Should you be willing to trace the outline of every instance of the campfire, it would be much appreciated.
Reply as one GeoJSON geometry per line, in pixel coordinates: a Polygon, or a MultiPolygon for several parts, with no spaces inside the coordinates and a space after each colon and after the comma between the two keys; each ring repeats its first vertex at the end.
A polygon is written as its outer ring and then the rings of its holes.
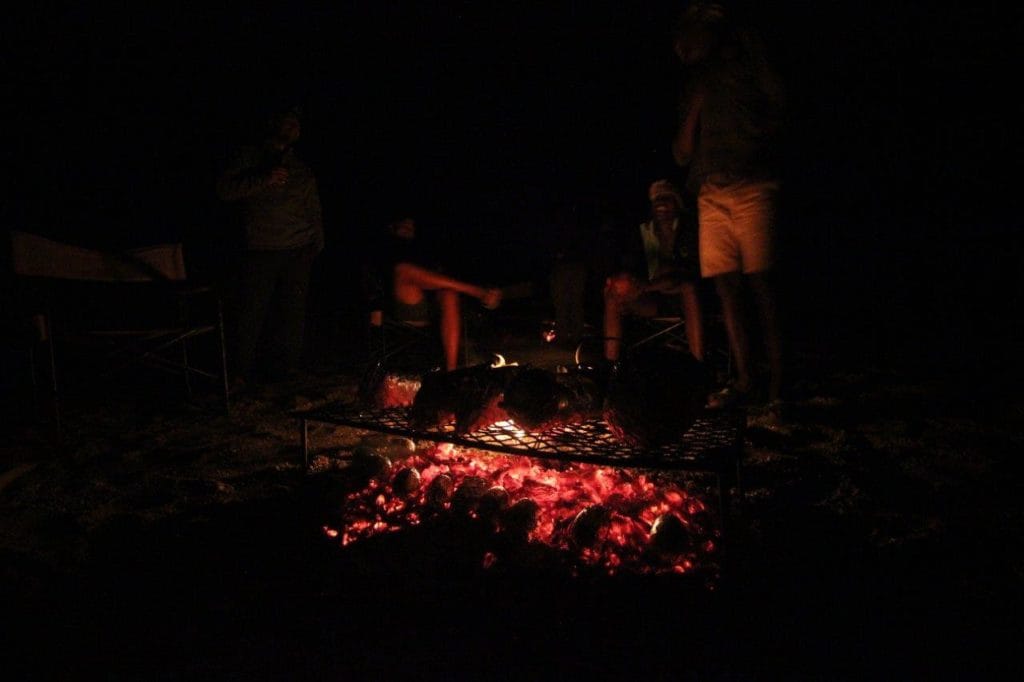
{"type": "Polygon", "coordinates": [[[370,537],[433,522],[463,520],[490,534],[505,553],[488,551],[481,559],[485,566],[516,563],[516,549],[544,546],[576,566],[614,573],[687,573],[715,567],[728,494],[725,475],[739,466],[735,415],[703,413],[705,373],[690,357],[673,351],[654,350],[632,356],[620,366],[561,368],[557,371],[497,361],[452,371],[405,374],[380,367],[368,374],[357,403],[330,405],[300,414],[304,456],[308,464],[308,422],[315,421],[347,425],[388,434],[392,444],[382,449],[362,446],[353,449],[345,469],[356,477],[358,489],[348,494],[323,531],[345,547],[370,537]],[[717,475],[719,519],[680,484],[679,469],[717,475]],[[417,449],[415,441],[430,443],[417,449]]]}
{"type": "MultiPolygon", "coordinates": [[[[365,486],[340,501],[337,522],[323,526],[324,534],[344,547],[376,535],[400,531],[425,523],[447,520],[462,520],[476,524],[501,541],[493,545],[512,552],[539,542],[582,568],[597,569],[609,573],[685,573],[714,567],[720,530],[702,501],[659,472],[623,469],[577,462],[554,463],[524,456],[485,452],[448,443],[430,444],[429,448],[416,450],[411,440],[393,437],[389,456],[380,448],[356,447],[347,467],[365,486]]],[[[488,550],[479,560],[488,569],[500,561],[514,562],[516,558],[488,550]]],[[[515,436],[516,426],[508,421],[501,426],[515,436]]]]}

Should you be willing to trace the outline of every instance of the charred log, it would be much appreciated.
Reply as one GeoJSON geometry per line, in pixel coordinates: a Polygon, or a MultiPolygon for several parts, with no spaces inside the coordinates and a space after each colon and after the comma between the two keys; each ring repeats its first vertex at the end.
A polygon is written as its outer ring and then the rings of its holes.
{"type": "Polygon", "coordinates": [[[537,368],[528,368],[521,371],[508,385],[501,405],[515,422],[525,430],[539,432],[560,426],[600,417],[606,391],[607,377],[596,370],[577,369],[564,373],[556,373],[537,368]]]}
{"type": "Polygon", "coordinates": [[[456,433],[463,434],[478,430],[509,418],[507,412],[500,405],[507,387],[521,369],[517,365],[494,368],[489,365],[477,365],[471,367],[444,372],[432,372],[424,375],[421,388],[416,394],[410,413],[411,423],[417,428],[423,428],[444,426],[454,419],[456,433]]]}

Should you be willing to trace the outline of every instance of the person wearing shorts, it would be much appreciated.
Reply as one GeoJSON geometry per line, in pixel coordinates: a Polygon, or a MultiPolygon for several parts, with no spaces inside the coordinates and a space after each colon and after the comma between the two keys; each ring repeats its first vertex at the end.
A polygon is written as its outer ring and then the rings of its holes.
{"type": "Polygon", "coordinates": [[[733,22],[718,3],[697,2],[689,5],[680,16],[674,36],[674,49],[688,74],[673,151],[676,163],[687,168],[687,187],[697,195],[700,266],[702,277],[713,279],[719,297],[735,370],[734,382],[708,397],[711,408],[751,402],[756,385],[752,360],[749,326],[741,308],[743,291],[749,286],[757,307],[768,363],[768,378],[765,395],[770,406],[778,406],[782,387],[782,338],[776,289],[771,276],[776,263],[776,217],[780,185],[776,155],[784,108],[784,94],[777,73],[770,67],[758,35],[748,27],[733,22]]]}

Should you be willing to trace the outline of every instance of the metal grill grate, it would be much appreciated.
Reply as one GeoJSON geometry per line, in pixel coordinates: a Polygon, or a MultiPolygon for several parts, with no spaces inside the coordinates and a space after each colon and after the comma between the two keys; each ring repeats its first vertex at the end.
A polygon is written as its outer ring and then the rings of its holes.
{"type": "Polygon", "coordinates": [[[376,409],[341,402],[298,414],[303,424],[303,448],[306,453],[306,424],[310,421],[335,424],[419,439],[451,443],[472,448],[558,460],[584,462],[611,466],[700,471],[719,471],[736,465],[741,449],[742,430],[746,419],[741,412],[707,412],[687,431],[679,442],[652,449],[634,448],[617,439],[602,420],[592,420],[563,426],[540,433],[523,432],[513,422],[504,422],[467,434],[456,434],[453,425],[420,429],[411,427],[408,408],[376,409]]]}

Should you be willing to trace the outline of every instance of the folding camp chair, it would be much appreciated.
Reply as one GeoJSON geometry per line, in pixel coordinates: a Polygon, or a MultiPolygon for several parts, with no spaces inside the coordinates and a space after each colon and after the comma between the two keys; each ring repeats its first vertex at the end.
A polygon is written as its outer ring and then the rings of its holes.
{"type": "MultiPolygon", "coordinates": [[[[379,364],[412,367],[421,366],[425,369],[443,363],[443,355],[436,321],[417,323],[401,320],[382,310],[375,310],[370,313],[368,328],[368,355],[371,366],[379,364]]],[[[467,363],[469,355],[469,348],[465,320],[461,327],[460,354],[462,363],[467,363]]]]}
{"type": "Polygon", "coordinates": [[[661,344],[684,349],[689,348],[685,332],[685,322],[683,318],[678,316],[661,316],[651,317],[627,316],[625,324],[630,325],[633,338],[628,345],[627,350],[632,350],[644,345],[657,342],[661,344]]]}
{"type": "MultiPolygon", "coordinates": [[[[679,350],[688,350],[689,344],[686,336],[685,321],[682,316],[658,316],[652,317],[628,316],[626,320],[628,339],[625,349],[627,353],[649,344],[655,343],[679,350]]],[[[705,359],[716,372],[721,372],[725,378],[732,374],[732,361],[728,346],[724,339],[711,345],[711,352],[706,354],[705,359]]],[[[705,318],[705,335],[724,325],[719,314],[709,320],[705,318]]]]}
{"type": "MultiPolygon", "coordinates": [[[[628,315],[623,317],[623,338],[622,351],[627,354],[649,344],[660,344],[685,351],[689,348],[685,332],[685,322],[681,316],[663,316],[649,317],[628,315]]],[[[605,338],[599,334],[585,336],[576,347],[574,357],[577,364],[581,363],[585,357],[600,355],[603,351],[605,338]]]]}
{"type": "Polygon", "coordinates": [[[230,408],[221,299],[212,287],[194,286],[187,280],[181,244],[163,244],[122,254],[74,246],[18,231],[12,233],[12,260],[23,308],[41,316],[52,333],[51,350],[56,346],[56,360],[52,363],[55,394],[61,387],[56,376],[68,373],[60,361],[70,359],[72,349],[82,352],[101,377],[129,368],[148,367],[182,376],[188,398],[193,396],[194,380],[207,379],[223,397],[224,411],[230,408]],[[211,341],[203,347],[197,343],[200,338],[211,341]]]}

